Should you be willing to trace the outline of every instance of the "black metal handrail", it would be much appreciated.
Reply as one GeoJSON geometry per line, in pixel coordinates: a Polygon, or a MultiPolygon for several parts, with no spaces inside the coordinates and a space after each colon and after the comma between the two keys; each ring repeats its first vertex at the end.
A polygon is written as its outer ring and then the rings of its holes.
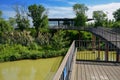
{"type": "MultiPolygon", "coordinates": [[[[74,40],[70,47],[60,66],[53,79],[54,80],[71,80],[73,79],[72,76],[74,73],[73,74],[75,63],[76,59],[77,60],[94,61],[112,62],[119,62],[120,51],[116,46],[109,42],[105,40],[98,41],[88,40],[76,40],[75,42],[74,40]],[[93,44],[94,42],[94,46],[93,44]]],[[[111,41],[114,42],[119,42],[117,41],[111,41]]]]}
{"type": "Polygon", "coordinates": [[[87,30],[85,29],[89,28],[91,27],[81,26],[71,26],[63,25],[57,26],[59,25],[55,25],[53,26],[49,26],[49,29],[59,29],[72,30],[87,30]]]}
{"type": "Polygon", "coordinates": [[[111,43],[120,43],[120,41],[113,41],[109,42],[105,40],[95,40],[97,41],[91,40],[76,40],[76,46],[78,50],[78,51],[76,55],[77,59],[76,57],[77,60],[92,61],[96,61],[109,62],[119,62],[120,50],[119,48],[118,48],[114,45],[111,43]]]}
{"type": "MultiPolygon", "coordinates": [[[[94,54],[95,49],[97,51],[98,51],[97,55],[93,54],[96,56],[94,56],[90,59],[93,59],[93,61],[103,61],[110,62],[108,61],[115,62],[119,62],[120,60],[119,61],[120,51],[120,40],[118,36],[118,34],[116,37],[116,33],[112,33],[111,31],[101,28],[90,28],[86,29],[88,31],[93,32],[91,33],[98,35],[96,36],[100,36],[105,39],[104,40],[104,41],[96,41],[97,42],[92,41],[87,41],[84,43],[83,41],[81,44],[81,41],[73,41],[73,42],[68,51],[61,64],[58,70],[53,79],[54,80],[70,80],[71,78],[71,74],[73,70],[72,71],[74,64],[73,66],[74,62],[76,53],[77,52],[76,48],[77,46],[79,51],[80,50],[83,48],[83,49],[85,48],[91,51],[93,51],[94,54]],[[114,54],[115,51],[115,55],[111,56],[112,58],[109,59],[109,51],[111,51],[111,54],[114,54]],[[93,42],[98,45],[97,46],[96,48],[96,45],[93,46],[92,47],[93,43],[92,45],[93,42]],[[105,44],[104,47],[100,48],[102,47],[100,45],[104,43],[105,44]],[[102,53],[99,51],[104,51],[104,54],[100,55],[102,53]],[[88,44],[90,44],[91,45],[91,48],[88,48],[88,46],[90,47],[88,44]],[[78,42],[77,44],[74,42],[78,42]],[[92,58],[94,57],[95,59],[92,58]]],[[[88,59],[88,56],[86,56],[88,53],[85,56],[85,60],[88,59]]]]}
{"type": "Polygon", "coordinates": [[[104,28],[99,27],[97,28],[90,28],[87,30],[98,36],[100,36],[104,39],[110,42],[119,48],[120,50],[120,43],[118,43],[120,40],[120,35],[117,34],[117,33],[107,30],[104,28]],[[119,41],[117,42],[111,42],[112,41],[119,41]]]}

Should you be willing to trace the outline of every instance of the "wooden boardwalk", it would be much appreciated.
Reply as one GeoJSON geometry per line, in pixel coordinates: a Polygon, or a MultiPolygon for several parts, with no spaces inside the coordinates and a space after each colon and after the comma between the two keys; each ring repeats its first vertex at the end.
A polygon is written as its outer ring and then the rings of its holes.
{"type": "Polygon", "coordinates": [[[91,62],[77,61],[76,64],[76,80],[120,80],[120,63],[110,63],[96,62],[91,62]]]}

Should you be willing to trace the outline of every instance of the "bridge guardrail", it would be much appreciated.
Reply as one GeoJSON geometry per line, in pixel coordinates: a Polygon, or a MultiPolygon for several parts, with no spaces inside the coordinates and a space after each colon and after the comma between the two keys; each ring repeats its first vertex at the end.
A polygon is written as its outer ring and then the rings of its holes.
{"type": "Polygon", "coordinates": [[[119,59],[120,54],[120,50],[114,45],[112,44],[115,43],[120,43],[120,41],[113,41],[109,42],[105,40],[94,40],[96,41],[92,40],[76,40],[76,45],[78,52],[77,51],[76,58],[77,56],[76,60],[91,61],[95,61],[110,62],[119,62],[120,60],[119,61],[120,57],[119,59]]]}
{"type": "MultiPolygon", "coordinates": [[[[96,28],[89,28],[89,31],[99,36],[100,36],[106,40],[110,42],[113,41],[120,41],[120,35],[116,34],[116,33],[105,29],[100,27],[96,28]]],[[[120,48],[120,43],[117,43],[111,42],[115,45],[119,48],[120,48]]]]}
{"type": "Polygon", "coordinates": [[[74,40],[70,47],[68,51],[61,64],[53,79],[54,80],[70,80],[71,78],[72,70],[74,65],[72,64],[74,64],[74,60],[76,60],[75,57],[76,51],[77,51],[75,47],[75,42],[74,40]]]}

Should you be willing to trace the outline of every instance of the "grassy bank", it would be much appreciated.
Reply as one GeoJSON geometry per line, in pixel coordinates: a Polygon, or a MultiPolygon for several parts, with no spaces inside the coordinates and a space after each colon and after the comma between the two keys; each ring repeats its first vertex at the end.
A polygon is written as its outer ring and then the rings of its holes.
{"type": "Polygon", "coordinates": [[[35,46],[30,47],[32,46],[23,46],[19,44],[12,45],[6,44],[2,45],[4,44],[0,45],[0,62],[13,61],[27,59],[34,59],[47,58],[60,56],[64,56],[67,50],[68,49],[64,49],[58,50],[46,47],[42,47],[37,45],[37,48],[35,48],[35,46]]]}

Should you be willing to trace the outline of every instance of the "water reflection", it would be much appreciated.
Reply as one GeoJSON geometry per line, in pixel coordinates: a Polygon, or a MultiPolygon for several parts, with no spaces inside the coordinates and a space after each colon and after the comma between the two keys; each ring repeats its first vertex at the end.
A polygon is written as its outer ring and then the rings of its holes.
{"type": "Polygon", "coordinates": [[[59,66],[62,59],[62,57],[58,57],[54,58],[45,59],[33,60],[25,60],[10,62],[0,63],[0,80],[52,80],[53,77],[59,66]]]}
{"type": "Polygon", "coordinates": [[[16,66],[15,68],[11,67],[12,68],[8,68],[2,69],[2,75],[4,80],[17,80],[19,72],[19,70],[16,66]]]}
{"type": "Polygon", "coordinates": [[[28,72],[25,71],[25,74],[27,75],[22,75],[20,78],[20,76],[23,70],[19,67],[14,67],[6,68],[2,69],[1,73],[2,72],[3,79],[6,80],[35,80],[35,76],[36,72],[35,68],[32,66],[30,70],[29,68],[29,72],[27,69],[28,72]]]}

